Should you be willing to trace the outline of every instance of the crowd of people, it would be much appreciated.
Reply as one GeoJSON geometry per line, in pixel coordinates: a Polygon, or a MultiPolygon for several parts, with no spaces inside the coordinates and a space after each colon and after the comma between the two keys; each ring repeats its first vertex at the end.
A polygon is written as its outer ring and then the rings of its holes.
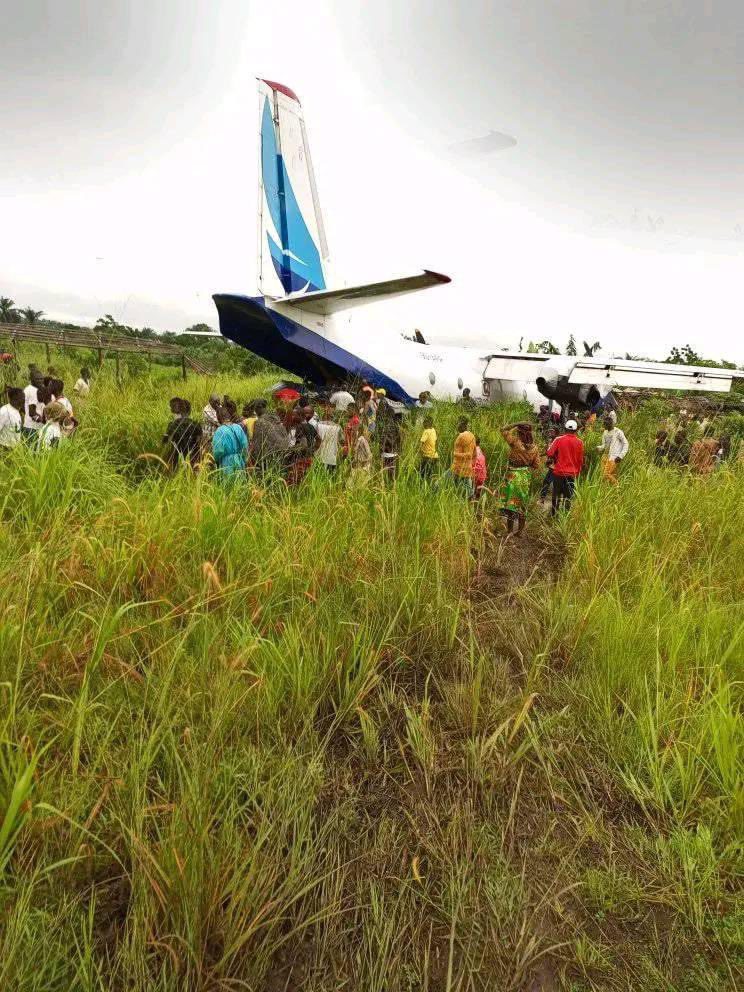
{"type": "MultiPolygon", "coordinates": [[[[655,439],[654,460],[657,465],[669,464],[688,468],[693,474],[708,475],[721,463],[730,459],[732,454],[732,444],[731,437],[725,433],[715,437],[707,432],[711,424],[707,417],[700,416],[696,418],[684,408],[678,414],[669,417],[664,428],[658,432],[655,439]]],[[[739,451],[739,460],[744,460],[744,442],[739,451]]]]}
{"type": "MultiPolygon", "coordinates": [[[[221,482],[232,485],[247,473],[281,478],[290,486],[298,486],[315,463],[329,477],[342,473],[349,488],[365,487],[377,468],[383,480],[391,482],[398,472],[404,432],[403,406],[388,399],[385,390],[365,385],[355,394],[339,384],[330,392],[310,395],[287,385],[274,391],[271,400],[256,398],[240,407],[231,397],[213,394],[199,416],[193,417],[190,401],[178,396],[170,400],[171,419],[163,437],[163,459],[172,470],[185,460],[193,466],[213,465],[221,482]]],[[[417,470],[423,484],[434,487],[449,485],[478,502],[486,494],[497,499],[508,532],[522,533],[534,480],[540,479],[540,503],[554,515],[569,505],[585,463],[585,446],[580,434],[601,415],[604,428],[599,446],[602,480],[611,485],[617,484],[619,467],[630,451],[628,439],[617,423],[617,410],[611,405],[565,422],[545,404],[535,423],[524,421],[508,425],[500,431],[508,453],[505,475],[496,489],[490,487],[487,457],[479,438],[471,431],[468,413],[477,406],[466,389],[462,393],[458,426],[450,457],[441,458],[431,396],[423,391],[405,420],[405,432],[417,431],[417,470]]],[[[0,451],[24,443],[37,450],[55,446],[73,434],[78,424],[62,380],[51,366],[45,375],[36,365],[30,365],[27,387],[6,387],[7,401],[0,409],[0,451]]],[[[684,410],[656,434],[654,462],[687,467],[691,473],[706,475],[731,454],[729,437],[709,437],[707,422],[695,425],[684,410]]],[[[90,392],[90,370],[83,368],[73,390],[78,398],[90,392]]]]}
{"type": "MultiPolygon", "coordinates": [[[[24,442],[37,450],[53,447],[72,434],[77,426],[72,404],[66,395],[64,383],[54,368],[50,367],[45,375],[35,364],[29,364],[29,381],[25,388],[14,386],[6,386],[6,403],[0,407],[0,449],[10,449],[24,442]]],[[[83,368],[73,389],[78,396],[86,396],[90,388],[90,374],[88,368],[83,368]]]]}
{"type": "MultiPolygon", "coordinates": [[[[228,396],[211,395],[199,418],[193,418],[189,401],[177,396],[170,401],[172,417],[163,437],[165,462],[173,469],[184,459],[194,466],[211,460],[224,483],[234,483],[246,472],[283,478],[290,487],[298,485],[315,462],[330,477],[344,471],[347,486],[355,489],[368,483],[376,467],[384,481],[391,481],[397,474],[404,430],[403,407],[387,399],[386,390],[363,386],[355,396],[342,387],[311,397],[287,386],[274,392],[272,406],[263,398],[247,402],[239,412],[237,403],[228,396]]],[[[423,392],[408,415],[406,431],[416,431],[420,412],[424,414],[418,439],[418,472],[423,484],[434,486],[450,485],[472,500],[480,500],[487,493],[498,498],[508,532],[522,533],[534,477],[541,475],[541,497],[546,506],[551,491],[550,509],[554,515],[574,497],[576,480],[584,466],[584,446],[577,421],[569,418],[564,425],[539,417],[537,428],[530,422],[513,423],[501,431],[508,453],[507,472],[497,491],[488,487],[487,457],[465,414],[475,404],[467,395],[459,402],[462,411],[450,457],[444,467],[429,394],[423,392]],[[535,430],[548,443],[539,445],[535,430]]],[[[616,412],[608,411],[601,442],[603,477],[614,485],[618,480],[618,466],[630,450],[627,438],[616,422],[616,412]]]]}

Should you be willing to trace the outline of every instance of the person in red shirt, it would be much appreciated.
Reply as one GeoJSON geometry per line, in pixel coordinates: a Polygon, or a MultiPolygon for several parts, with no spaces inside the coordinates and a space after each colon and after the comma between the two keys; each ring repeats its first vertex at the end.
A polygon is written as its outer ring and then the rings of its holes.
{"type": "Polygon", "coordinates": [[[576,420],[568,420],[565,425],[565,433],[555,438],[548,448],[546,454],[548,461],[552,468],[553,479],[552,502],[552,516],[556,515],[563,500],[568,508],[574,495],[576,478],[580,473],[583,465],[584,449],[583,443],[577,435],[578,426],[576,420]]]}
{"type": "Polygon", "coordinates": [[[347,405],[347,419],[344,428],[344,438],[343,451],[344,457],[350,458],[352,454],[360,432],[360,419],[356,405],[352,403],[347,405]]]}

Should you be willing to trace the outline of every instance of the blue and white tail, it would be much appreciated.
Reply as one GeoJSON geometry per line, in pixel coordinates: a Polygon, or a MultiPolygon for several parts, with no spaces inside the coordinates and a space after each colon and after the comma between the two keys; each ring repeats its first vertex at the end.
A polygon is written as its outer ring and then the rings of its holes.
{"type": "Polygon", "coordinates": [[[295,94],[288,87],[266,80],[259,80],[260,117],[259,262],[259,291],[265,298],[278,299],[292,293],[304,293],[326,290],[328,281],[328,251],[304,122],[301,104],[295,94]]]}

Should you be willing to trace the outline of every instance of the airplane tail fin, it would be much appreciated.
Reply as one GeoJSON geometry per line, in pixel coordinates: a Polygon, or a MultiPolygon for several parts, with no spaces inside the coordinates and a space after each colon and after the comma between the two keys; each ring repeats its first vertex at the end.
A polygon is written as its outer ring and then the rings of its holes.
{"type": "Polygon", "coordinates": [[[259,263],[258,272],[259,291],[264,296],[275,300],[291,293],[315,292],[327,289],[328,250],[301,105],[295,93],[283,84],[261,79],[259,83],[260,113],[259,263]]]}

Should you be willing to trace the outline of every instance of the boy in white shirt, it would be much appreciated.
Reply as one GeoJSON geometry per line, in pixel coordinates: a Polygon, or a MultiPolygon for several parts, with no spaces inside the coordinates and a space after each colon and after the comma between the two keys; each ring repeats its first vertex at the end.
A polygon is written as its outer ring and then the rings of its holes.
{"type": "Polygon", "coordinates": [[[80,369],[80,376],[73,387],[76,394],[82,397],[88,396],[90,389],[90,371],[85,367],[80,369]]]}
{"type": "Polygon", "coordinates": [[[15,387],[9,387],[7,391],[8,402],[0,408],[0,447],[7,449],[15,447],[21,441],[22,423],[22,413],[25,409],[25,395],[22,389],[15,387]]]}
{"type": "Polygon", "coordinates": [[[44,387],[44,378],[37,369],[32,369],[31,374],[31,381],[23,390],[25,399],[24,408],[23,433],[29,436],[41,429],[42,421],[43,401],[40,402],[38,393],[39,389],[44,387]]]}

